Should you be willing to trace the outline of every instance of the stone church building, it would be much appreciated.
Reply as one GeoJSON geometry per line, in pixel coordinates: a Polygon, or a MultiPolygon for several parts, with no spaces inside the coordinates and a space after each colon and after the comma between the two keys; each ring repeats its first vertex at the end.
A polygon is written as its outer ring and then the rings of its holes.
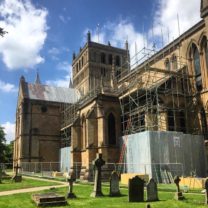
{"type": "Polygon", "coordinates": [[[73,74],[73,86],[71,82],[69,88],[54,87],[41,84],[38,75],[34,84],[27,83],[21,76],[16,116],[16,133],[14,147],[14,163],[31,162],[61,162],[63,156],[60,152],[68,147],[68,167],[67,171],[72,172],[76,169],[80,178],[89,179],[92,175],[90,166],[97,153],[102,153],[103,157],[107,164],[105,168],[110,171],[114,168],[113,163],[135,162],[156,164],[179,162],[187,167],[187,173],[194,169],[199,176],[205,175],[206,167],[206,158],[204,152],[204,145],[208,139],[208,129],[207,125],[208,113],[208,48],[207,44],[208,34],[208,0],[201,0],[201,20],[195,25],[159,51],[143,49],[147,58],[138,61],[135,67],[131,67],[127,41],[124,49],[113,47],[110,42],[106,45],[91,41],[91,36],[88,32],[86,44],[80,50],[78,54],[73,54],[72,66],[73,74]],[[171,158],[172,150],[176,151],[180,158],[171,158]],[[158,155],[160,151],[164,153],[164,157],[158,155]],[[149,140],[150,146],[143,142],[149,140]],[[187,147],[193,148],[189,153],[187,147]],[[148,149],[148,151],[143,151],[142,147],[148,149]],[[156,141],[161,141],[159,146],[156,141]]]}

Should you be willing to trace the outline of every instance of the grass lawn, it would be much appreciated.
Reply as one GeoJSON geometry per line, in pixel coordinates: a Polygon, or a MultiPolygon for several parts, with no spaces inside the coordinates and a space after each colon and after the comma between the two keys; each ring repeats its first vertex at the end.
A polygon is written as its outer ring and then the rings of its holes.
{"type": "Polygon", "coordinates": [[[7,177],[2,180],[2,184],[0,184],[0,192],[5,191],[19,189],[35,187],[46,186],[54,185],[58,185],[59,184],[53,181],[50,182],[37,180],[26,178],[23,177],[23,179],[21,183],[16,183],[11,180],[12,179],[7,177]]]}
{"type": "MultiPolygon", "coordinates": [[[[109,192],[109,188],[105,186],[103,188],[103,192],[105,196],[100,198],[91,198],[90,195],[93,189],[93,185],[87,185],[79,184],[76,186],[74,186],[74,192],[78,198],[68,200],[69,205],[62,207],[79,208],[108,208],[112,208],[110,207],[117,208],[145,208],[147,202],[139,203],[128,203],[128,193],[126,188],[121,189],[122,197],[108,197],[109,192]]],[[[151,202],[151,208],[197,208],[204,207],[204,195],[200,194],[195,194],[191,193],[189,194],[185,194],[186,200],[182,201],[177,201],[173,199],[175,193],[171,192],[166,192],[160,191],[159,196],[160,202],[151,202]]],[[[32,193],[26,193],[24,194],[19,194],[8,196],[4,196],[0,197],[0,208],[34,208],[36,207],[31,200],[32,193]]],[[[54,191],[61,194],[66,194],[68,189],[67,188],[61,188],[53,190],[54,191]]],[[[43,192],[48,192],[47,190],[43,192]]]]}

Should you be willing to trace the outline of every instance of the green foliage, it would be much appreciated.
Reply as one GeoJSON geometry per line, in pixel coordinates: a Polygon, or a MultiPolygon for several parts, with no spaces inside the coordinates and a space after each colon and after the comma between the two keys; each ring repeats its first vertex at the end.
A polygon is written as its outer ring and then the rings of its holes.
{"type": "Polygon", "coordinates": [[[4,128],[0,126],[0,163],[1,163],[5,162],[5,158],[6,144],[6,140],[5,135],[4,128]]]}
{"type": "Polygon", "coordinates": [[[13,141],[9,143],[11,144],[6,144],[6,139],[5,137],[6,135],[4,131],[4,128],[0,126],[0,163],[12,163],[13,159],[13,141]]]}
{"type": "Polygon", "coordinates": [[[8,32],[4,31],[4,29],[0,27],[0,36],[4,37],[3,36],[8,32]]]}
{"type": "Polygon", "coordinates": [[[13,147],[14,141],[11,141],[10,144],[6,144],[5,155],[5,163],[11,163],[12,165],[13,159],[13,147]]]}

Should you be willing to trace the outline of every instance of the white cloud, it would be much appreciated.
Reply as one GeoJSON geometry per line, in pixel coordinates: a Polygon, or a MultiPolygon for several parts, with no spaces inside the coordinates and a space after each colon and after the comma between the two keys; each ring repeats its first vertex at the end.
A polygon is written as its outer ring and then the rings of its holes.
{"type": "Polygon", "coordinates": [[[70,77],[72,77],[72,68],[71,64],[70,64],[66,61],[65,61],[58,63],[59,64],[55,67],[59,70],[62,70],[66,72],[66,75],[62,77],[64,78],[52,80],[47,80],[46,83],[47,85],[51,85],[61,87],[69,87],[70,77]]]}
{"type": "Polygon", "coordinates": [[[67,75],[65,76],[61,79],[51,80],[47,80],[46,83],[47,85],[51,85],[60,87],[64,87],[68,88],[69,87],[70,77],[71,76],[67,75]]]}
{"type": "Polygon", "coordinates": [[[155,15],[154,22],[154,35],[161,36],[161,28],[163,32],[164,41],[165,45],[168,41],[171,41],[179,36],[178,21],[179,23],[180,27],[180,35],[184,32],[199,21],[200,19],[200,1],[198,0],[188,0],[190,1],[184,0],[159,0],[158,9],[155,15]],[[179,21],[177,20],[177,14],[178,16],[179,21]]]}
{"type": "Polygon", "coordinates": [[[52,55],[56,55],[60,54],[60,49],[59,49],[55,47],[54,47],[50,49],[49,49],[48,53],[52,55]]]}
{"type": "Polygon", "coordinates": [[[66,23],[71,20],[71,17],[67,16],[67,17],[62,16],[64,15],[59,15],[59,19],[64,23],[66,23]]]}
{"type": "Polygon", "coordinates": [[[15,86],[15,85],[8,83],[5,82],[0,80],[0,91],[7,92],[17,92],[18,90],[15,86]]]}
{"type": "Polygon", "coordinates": [[[66,73],[70,73],[72,69],[72,68],[71,64],[66,61],[65,61],[58,63],[56,67],[58,70],[62,70],[68,72],[66,73]]]}
{"type": "Polygon", "coordinates": [[[6,142],[9,143],[13,140],[15,139],[15,124],[13,123],[7,122],[1,125],[4,129],[4,131],[6,135],[6,142]]]}
{"type": "Polygon", "coordinates": [[[3,61],[9,70],[13,70],[23,68],[32,68],[36,65],[44,62],[44,58],[40,56],[40,52],[44,44],[45,40],[47,36],[47,23],[46,25],[47,10],[42,8],[37,8],[32,4],[30,0],[2,0],[0,4],[0,15],[1,19],[0,24],[8,33],[1,39],[0,44],[0,52],[2,55],[3,61]]]}
{"type": "Polygon", "coordinates": [[[51,59],[52,59],[56,61],[60,60],[60,55],[64,53],[68,53],[70,51],[69,48],[65,47],[58,47],[60,48],[56,47],[53,47],[48,50],[48,54],[50,55],[51,59]]]}
{"type": "MultiPolygon", "coordinates": [[[[130,57],[132,58],[131,63],[132,64],[136,63],[135,62],[135,53],[140,51],[143,47],[147,45],[147,41],[145,37],[138,31],[135,28],[135,27],[132,22],[131,22],[127,20],[121,20],[113,22],[108,22],[104,25],[101,27],[99,27],[99,42],[105,44],[109,41],[110,41],[111,45],[117,47],[124,48],[126,40],[128,40],[129,45],[130,57]],[[136,48],[137,50],[134,49],[136,48]]],[[[92,35],[92,41],[97,42],[98,42],[98,32],[97,28],[91,31],[92,35]]],[[[86,34],[89,29],[85,29],[84,33],[86,36],[86,34]]],[[[138,61],[141,57],[137,57],[138,61]]]]}
{"type": "MultiPolygon", "coordinates": [[[[137,30],[135,26],[132,22],[128,20],[124,20],[120,19],[113,22],[109,22],[92,30],[90,30],[92,34],[92,41],[98,42],[98,33],[99,35],[99,42],[105,44],[110,41],[113,46],[124,48],[124,44],[127,39],[129,43],[129,48],[131,60],[131,65],[135,66],[135,62],[141,63],[146,59],[154,53],[151,51],[153,48],[153,42],[156,42],[156,48],[158,49],[162,47],[161,42],[162,39],[161,34],[161,27],[163,32],[163,43],[166,44],[168,43],[168,38],[170,42],[177,37],[179,33],[178,28],[177,14],[178,14],[180,26],[180,35],[200,20],[200,2],[197,0],[190,0],[188,3],[187,0],[158,0],[158,6],[157,10],[154,15],[154,24],[153,28],[148,28],[145,35],[140,31],[137,30]],[[141,53],[136,56],[134,55],[144,48],[144,47],[150,49],[148,52],[146,57],[141,53]],[[155,37],[152,37],[152,33],[153,33],[155,37]],[[167,37],[169,32],[169,38],[167,37]]],[[[86,36],[88,29],[84,29],[84,36],[86,36]]]]}

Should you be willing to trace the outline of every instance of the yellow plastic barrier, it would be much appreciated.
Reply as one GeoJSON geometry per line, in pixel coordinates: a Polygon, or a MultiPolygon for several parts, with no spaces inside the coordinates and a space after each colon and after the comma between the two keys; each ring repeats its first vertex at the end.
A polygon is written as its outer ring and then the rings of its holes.
{"type": "Polygon", "coordinates": [[[136,176],[140,176],[139,177],[147,182],[148,182],[149,178],[149,175],[145,174],[141,174],[131,173],[124,173],[126,174],[121,174],[121,184],[128,185],[128,183],[129,179],[130,179],[136,176]]]}
{"type": "Polygon", "coordinates": [[[204,185],[206,178],[202,178],[188,177],[184,177],[186,178],[181,177],[180,185],[183,186],[187,186],[190,188],[188,189],[193,189],[197,188],[204,189],[204,185]]]}

